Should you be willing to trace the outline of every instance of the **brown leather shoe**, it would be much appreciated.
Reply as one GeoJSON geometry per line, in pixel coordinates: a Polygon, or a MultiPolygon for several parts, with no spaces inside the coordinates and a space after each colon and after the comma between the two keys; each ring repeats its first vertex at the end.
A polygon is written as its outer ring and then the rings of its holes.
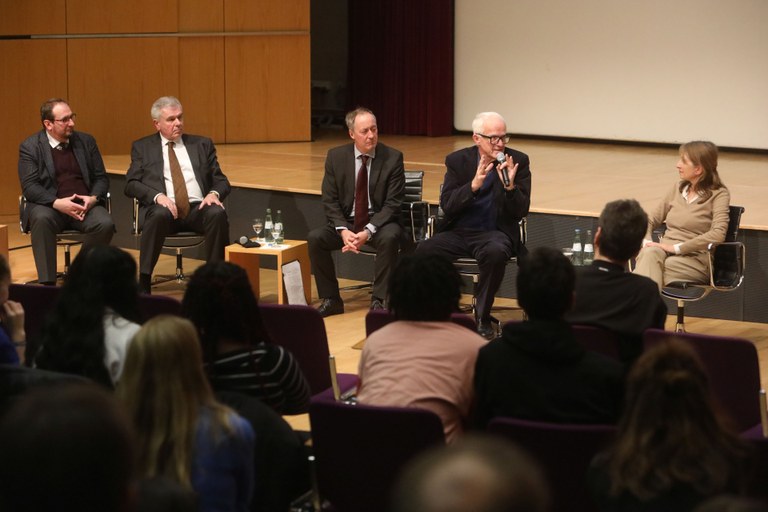
{"type": "Polygon", "coordinates": [[[344,305],[341,299],[328,298],[324,298],[320,305],[317,309],[322,317],[326,317],[330,316],[344,313],[344,305]]]}

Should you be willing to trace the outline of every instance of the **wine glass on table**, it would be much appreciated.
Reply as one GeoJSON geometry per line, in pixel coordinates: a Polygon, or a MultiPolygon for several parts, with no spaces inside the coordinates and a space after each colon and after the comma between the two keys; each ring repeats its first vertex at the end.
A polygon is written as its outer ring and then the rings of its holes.
{"type": "Polygon", "coordinates": [[[252,227],[256,235],[256,241],[260,242],[264,242],[264,238],[261,236],[264,226],[264,222],[262,218],[254,218],[252,227]]]}

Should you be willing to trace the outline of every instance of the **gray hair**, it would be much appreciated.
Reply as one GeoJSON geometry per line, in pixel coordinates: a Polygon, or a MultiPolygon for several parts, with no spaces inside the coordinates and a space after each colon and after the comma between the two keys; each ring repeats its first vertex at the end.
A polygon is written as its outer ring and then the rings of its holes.
{"type": "Polygon", "coordinates": [[[472,129],[474,134],[482,133],[486,121],[490,118],[496,118],[502,121],[506,125],[506,121],[501,115],[496,112],[482,112],[477,114],[472,123],[472,129]]]}
{"type": "Polygon", "coordinates": [[[160,118],[162,109],[170,107],[174,107],[183,108],[180,102],[175,96],[165,96],[158,98],[153,104],[150,112],[153,120],[159,120],[160,118]]]}
{"type": "Polygon", "coordinates": [[[369,114],[376,119],[376,117],[370,109],[363,107],[359,107],[347,113],[345,118],[345,122],[348,130],[352,131],[354,128],[354,124],[357,116],[364,114],[369,114]]]}

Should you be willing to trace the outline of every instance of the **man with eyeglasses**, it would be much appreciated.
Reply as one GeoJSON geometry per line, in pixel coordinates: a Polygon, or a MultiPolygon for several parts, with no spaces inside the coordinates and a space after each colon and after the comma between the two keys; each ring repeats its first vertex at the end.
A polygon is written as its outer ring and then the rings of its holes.
{"type": "Polygon", "coordinates": [[[22,192],[26,200],[26,207],[21,213],[21,226],[25,231],[30,230],[34,258],[40,283],[52,285],[56,282],[57,234],[67,229],[77,230],[86,234],[81,250],[86,250],[89,246],[110,243],[115,230],[113,221],[105,206],[109,183],[102,158],[94,137],[86,133],[75,131],[75,115],[64,98],[52,98],[42,104],[40,111],[43,129],[20,143],[18,169],[22,192]]]}
{"type": "Polygon", "coordinates": [[[479,277],[477,292],[476,316],[479,334],[487,338],[494,336],[490,313],[494,298],[503,280],[506,262],[513,256],[522,256],[526,250],[521,240],[519,221],[528,214],[530,203],[531,178],[528,155],[504,146],[510,139],[506,132],[506,122],[500,114],[493,112],[483,112],[476,116],[472,124],[474,146],[459,150],[448,155],[445,161],[447,168],[441,193],[440,202],[445,217],[438,226],[438,231],[433,237],[421,244],[418,250],[438,253],[453,259],[472,257],[478,261],[479,277]]]}

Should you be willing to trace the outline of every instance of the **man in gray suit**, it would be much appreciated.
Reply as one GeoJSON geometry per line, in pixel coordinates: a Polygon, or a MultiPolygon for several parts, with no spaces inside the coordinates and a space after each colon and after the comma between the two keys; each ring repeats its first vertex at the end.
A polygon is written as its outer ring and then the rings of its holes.
{"type": "Polygon", "coordinates": [[[363,244],[369,244],[377,250],[371,309],[382,309],[387,296],[388,278],[399,253],[402,230],[399,222],[405,182],[402,153],[379,142],[376,118],[369,109],[359,108],[347,114],[346,123],[353,143],[330,149],[327,155],[322,186],[322,201],[327,219],[327,224],[310,232],[308,236],[309,253],[321,303],[318,310],[324,317],[344,312],[331,252],[335,250],[358,252],[363,244]]]}
{"type": "Polygon", "coordinates": [[[19,151],[18,171],[22,192],[28,202],[21,216],[22,227],[31,231],[33,253],[40,284],[56,284],[56,235],[66,229],[79,230],[87,235],[83,243],[83,251],[92,245],[109,244],[114,232],[114,224],[110,215],[104,206],[109,184],[102,158],[93,136],[83,132],[75,132],[75,115],[65,99],[53,98],[44,102],[40,110],[43,130],[29,137],[21,143],[19,151]]]}
{"type": "Polygon", "coordinates": [[[166,236],[181,231],[192,231],[205,234],[206,261],[222,261],[229,236],[229,222],[222,202],[232,189],[218,162],[215,147],[210,138],[183,134],[183,108],[177,97],[160,97],[151,107],[151,115],[157,133],[135,141],[132,146],[130,167],[127,173],[125,192],[127,196],[137,198],[140,204],[139,221],[142,229],[139,270],[141,291],[150,293],[151,275],[160,253],[166,236]]]}

